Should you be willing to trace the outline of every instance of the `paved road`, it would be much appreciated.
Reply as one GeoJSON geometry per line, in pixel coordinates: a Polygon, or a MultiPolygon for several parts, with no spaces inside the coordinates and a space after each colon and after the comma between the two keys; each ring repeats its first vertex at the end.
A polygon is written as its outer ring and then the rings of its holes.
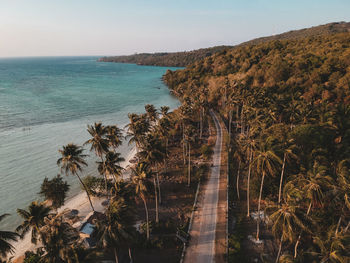
{"type": "Polygon", "coordinates": [[[219,191],[221,157],[222,143],[222,133],[220,125],[215,113],[211,111],[210,113],[215,123],[217,133],[217,137],[213,155],[213,166],[211,167],[210,176],[204,192],[204,197],[200,205],[201,207],[197,215],[197,219],[194,220],[192,229],[190,233],[192,237],[188,248],[187,249],[184,262],[187,263],[192,263],[196,262],[201,263],[207,263],[214,262],[215,252],[215,237],[217,218],[219,191]]]}

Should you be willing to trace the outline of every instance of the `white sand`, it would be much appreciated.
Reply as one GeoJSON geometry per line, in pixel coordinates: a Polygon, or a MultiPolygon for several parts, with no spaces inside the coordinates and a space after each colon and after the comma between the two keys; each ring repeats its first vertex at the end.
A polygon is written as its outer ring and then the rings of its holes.
{"type": "MultiPolygon", "coordinates": [[[[79,212],[78,216],[81,218],[81,222],[83,222],[87,216],[93,211],[88,200],[87,195],[85,191],[82,191],[75,196],[74,196],[66,200],[65,205],[60,208],[57,212],[61,212],[66,209],[77,209],[79,212]]],[[[25,235],[24,239],[20,240],[13,244],[16,249],[14,254],[12,255],[15,259],[21,257],[26,251],[35,249],[39,246],[31,243],[31,233],[30,231],[25,235]]],[[[105,208],[101,203],[107,199],[105,198],[91,197],[92,201],[95,211],[100,212],[104,212],[105,208]]],[[[130,160],[135,156],[136,152],[136,148],[133,148],[129,153],[125,159],[125,161],[120,165],[126,169],[130,164],[130,160]]],[[[122,177],[125,179],[129,176],[125,175],[122,177]]]]}

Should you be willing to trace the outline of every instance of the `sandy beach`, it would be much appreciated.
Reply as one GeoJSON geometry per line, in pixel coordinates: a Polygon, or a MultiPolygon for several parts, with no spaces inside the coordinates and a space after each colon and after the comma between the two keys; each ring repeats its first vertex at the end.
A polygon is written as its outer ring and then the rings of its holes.
{"type": "MultiPolygon", "coordinates": [[[[85,221],[86,218],[89,217],[92,210],[88,200],[86,192],[82,191],[76,195],[66,200],[65,205],[58,209],[58,212],[63,212],[66,208],[70,210],[75,209],[79,211],[79,217],[81,222],[85,221]]],[[[16,249],[14,254],[12,255],[14,259],[19,259],[23,256],[26,251],[35,249],[39,246],[31,243],[31,235],[29,231],[23,239],[18,241],[14,245],[16,249]]],[[[97,212],[104,212],[106,208],[102,204],[107,198],[91,197],[94,208],[97,212]]],[[[128,154],[124,161],[121,165],[122,167],[126,168],[131,164],[129,160],[133,159],[136,153],[136,148],[133,148],[128,154]]],[[[123,179],[126,179],[128,176],[127,170],[123,175],[123,179]]]]}

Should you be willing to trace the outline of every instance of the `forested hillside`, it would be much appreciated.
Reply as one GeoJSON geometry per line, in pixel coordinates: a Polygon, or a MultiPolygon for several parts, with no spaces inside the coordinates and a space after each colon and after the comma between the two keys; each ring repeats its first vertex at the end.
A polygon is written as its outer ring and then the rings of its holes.
{"type": "Polygon", "coordinates": [[[190,51],[186,52],[162,53],[144,53],[126,56],[103,57],[98,61],[105,62],[133,63],[143,65],[165,66],[178,67],[183,67],[193,63],[206,57],[213,55],[213,54],[224,50],[231,47],[227,46],[216,46],[218,47],[207,48],[190,51]]]}
{"type": "MultiPolygon", "coordinates": [[[[237,47],[237,46],[215,46],[217,47],[205,48],[191,51],[158,53],[145,53],[123,56],[113,56],[100,58],[99,61],[104,62],[108,62],[131,63],[143,65],[165,66],[180,67],[184,67],[217,53],[237,47]]],[[[299,30],[295,30],[272,36],[259,38],[240,44],[238,47],[242,45],[255,44],[267,42],[273,40],[280,40],[295,39],[330,34],[345,32],[350,32],[350,23],[341,22],[337,23],[332,23],[299,30]]]]}
{"type": "Polygon", "coordinates": [[[197,62],[182,70],[168,71],[163,78],[172,91],[182,99],[184,109],[202,109],[215,108],[226,119],[230,135],[230,209],[229,226],[236,224],[235,229],[230,229],[229,244],[229,262],[246,262],[260,257],[259,262],[319,262],[350,262],[350,87],[350,32],[326,34],[287,40],[277,40],[255,45],[249,44],[221,52],[197,62]],[[269,216],[254,220],[249,216],[256,210],[263,212],[269,216]],[[264,240],[262,245],[255,241],[264,240]],[[256,230],[250,227],[256,223],[256,230]],[[269,236],[275,236],[271,241],[269,236]]]}

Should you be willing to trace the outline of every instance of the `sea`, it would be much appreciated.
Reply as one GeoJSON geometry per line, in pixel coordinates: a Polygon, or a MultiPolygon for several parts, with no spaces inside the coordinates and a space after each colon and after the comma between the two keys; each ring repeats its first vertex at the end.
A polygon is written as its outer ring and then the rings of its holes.
{"type": "MultiPolygon", "coordinates": [[[[51,178],[59,174],[60,170],[56,163],[59,156],[58,150],[64,145],[71,143],[82,145],[89,137],[86,126],[99,122],[106,124],[115,124],[122,129],[128,122],[128,113],[139,113],[144,112],[144,104],[153,104],[158,108],[165,105],[173,109],[179,105],[179,101],[172,95],[162,81],[162,76],[168,68],[174,70],[178,68],[159,67],[117,63],[97,62],[98,57],[42,57],[38,58],[0,58],[0,214],[9,213],[8,217],[0,223],[0,230],[13,230],[22,222],[16,213],[17,208],[26,208],[33,200],[42,200],[38,194],[42,182],[45,177],[51,178]]],[[[98,175],[94,154],[87,145],[84,152],[91,155],[88,159],[88,167],[84,169],[83,175],[98,175]]],[[[71,176],[67,177],[63,175],[71,186],[69,197],[78,194],[81,190],[77,179],[71,176]]],[[[131,150],[131,147],[126,141],[118,150],[126,159],[131,150]]]]}

